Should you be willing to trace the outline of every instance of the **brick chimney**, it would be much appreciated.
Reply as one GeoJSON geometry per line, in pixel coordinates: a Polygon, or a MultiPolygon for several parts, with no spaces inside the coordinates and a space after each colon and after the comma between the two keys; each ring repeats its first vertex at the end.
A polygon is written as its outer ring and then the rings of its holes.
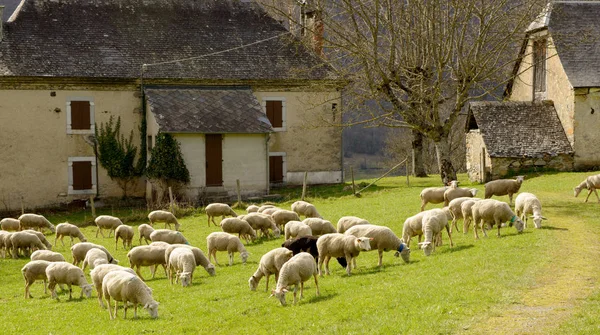
{"type": "Polygon", "coordinates": [[[2,19],[3,13],[5,7],[4,5],[0,5],[0,41],[2,41],[3,37],[3,25],[4,23],[2,19]]]}
{"type": "Polygon", "coordinates": [[[314,52],[323,57],[323,49],[324,27],[321,9],[311,6],[303,5],[301,9],[301,22],[302,26],[301,35],[304,40],[311,46],[314,52]]]}

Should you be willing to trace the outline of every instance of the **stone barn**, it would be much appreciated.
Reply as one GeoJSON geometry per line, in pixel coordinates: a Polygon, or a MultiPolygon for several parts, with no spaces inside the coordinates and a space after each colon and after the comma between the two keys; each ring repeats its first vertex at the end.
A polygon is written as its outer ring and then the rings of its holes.
{"type": "Polygon", "coordinates": [[[471,181],[483,182],[504,177],[511,174],[538,169],[543,169],[561,171],[569,171],[573,169],[574,153],[562,126],[552,101],[540,102],[474,102],[470,104],[466,124],[466,162],[469,177],[471,181]]]}

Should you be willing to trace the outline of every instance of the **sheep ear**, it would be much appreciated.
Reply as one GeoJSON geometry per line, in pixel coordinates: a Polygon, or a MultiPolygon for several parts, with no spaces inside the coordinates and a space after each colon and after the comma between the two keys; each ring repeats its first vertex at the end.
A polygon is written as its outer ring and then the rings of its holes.
{"type": "Polygon", "coordinates": [[[547,218],[542,216],[542,218],[541,216],[542,220],[549,220],[547,218]]]}
{"type": "Polygon", "coordinates": [[[373,239],[374,238],[369,238],[369,241],[372,241],[373,239]]]}

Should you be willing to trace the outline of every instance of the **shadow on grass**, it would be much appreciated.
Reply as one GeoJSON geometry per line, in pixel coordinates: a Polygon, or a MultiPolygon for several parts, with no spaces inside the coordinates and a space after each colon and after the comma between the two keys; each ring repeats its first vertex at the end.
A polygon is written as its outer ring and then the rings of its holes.
{"type": "Polygon", "coordinates": [[[455,246],[451,248],[449,247],[444,249],[440,251],[440,254],[448,253],[461,252],[461,251],[470,249],[476,246],[473,244],[469,244],[467,245],[463,245],[455,246]]]}
{"type": "Polygon", "coordinates": [[[304,301],[307,303],[313,303],[322,301],[326,301],[334,298],[340,294],[337,293],[333,293],[325,295],[322,294],[318,296],[313,296],[310,298],[305,300],[305,299],[300,300],[300,302],[304,301]]]}
{"type": "Polygon", "coordinates": [[[556,227],[550,226],[543,226],[538,229],[547,230],[554,230],[565,231],[569,231],[569,229],[567,228],[556,227]]]}

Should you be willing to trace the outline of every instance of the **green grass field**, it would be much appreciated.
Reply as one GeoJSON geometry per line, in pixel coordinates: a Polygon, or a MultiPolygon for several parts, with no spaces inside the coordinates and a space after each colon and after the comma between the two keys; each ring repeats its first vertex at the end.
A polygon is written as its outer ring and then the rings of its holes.
{"type": "MultiPolygon", "coordinates": [[[[425,257],[413,238],[411,261],[408,265],[390,252],[383,255],[384,268],[377,268],[377,252],[360,253],[358,267],[350,278],[334,260],[329,264],[333,274],[319,279],[321,295],[316,297],[313,280],[306,282],[304,297],[297,305],[291,305],[292,294],[288,293],[288,306],[283,307],[265,291],[265,279],[261,280],[258,291],[250,292],[247,281],[256,269],[260,256],[283,243],[283,238],[256,242],[247,246],[251,256],[244,266],[236,253],[234,266],[227,266],[226,252],[217,253],[220,263],[215,277],[211,277],[201,268],[196,269],[193,285],[188,288],[170,284],[160,268],[155,279],[147,282],[154,292],[153,297],[160,302],[158,320],[151,319],[145,310],[138,311],[139,319],[123,319],[123,310],[119,308],[118,319],[111,321],[107,311],[100,308],[95,291],[90,299],[78,299],[81,289],[74,287],[74,300],[68,301],[68,292],[59,293],[60,302],[43,293],[41,281],[30,288],[34,299],[24,299],[24,281],[19,271],[28,259],[0,259],[0,308],[2,315],[3,334],[125,334],[158,333],[289,334],[302,332],[336,334],[495,334],[499,333],[542,334],[583,334],[600,333],[600,290],[598,286],[600,275],[600,208],[594,195],[584,204],[585,191],[576,199],[571,189],[591,173],[558,173],[527,176],[521,190],[534,193],[542,200],[544,216],[549,218],[541,229],[533,229],[532,221],[523,234],[517,234],[514,228],[502,228],[500,239],[491,233],[489,238],[473,239],[472,228],[466,236],[459,231],[452,236],[456,246],[450,248],[444,232],[444,246],[437,248],[431,256],[425,257]]],[[[404,177],[387,178],[379,181],[359,199],[342,191],[343,185],[309,188],[309,200],[316,205],[322,215],[335,225],[340,217],[348,215],[361,216],[374,224],[390,226],[400,237],[404,220],[418,212],[420,207],[419,194],[422,188],[440,184],[437,177],[412,179],[408,188],[404,177]]],[[[181,218],[182,232],[192,244],[206,251],[206,235],[219,229],[214,226],[208,227],[204,213],[181,218]]],[[[90,242],[103,244],[127,267],[128,262],[121,243],[115,252],[114,238],[95,238],[96,227],[87,226],[82,230],[90,242]]],[[[76,224],[84,222],[84,213],[47,216],[55,224],[66,221],[76,224]]],[[[287,201],[277,205],[286,209],[300,197],[301,189],[279,189],[287,201]]],[[[482,198],[483,185],[470,185],[465,175],[460,175],[461,187],[478,187],[482,198]]],[[[63,253],[69,262],[71,258],[68,241],[65,247],[58,245],[54,250],[63,253]]],[[[111,210],[98,210],[98,214],[111,214],[111,210]]],[[[135,227],[146,221],[128,222],[135,227]]],[[[149,268],[141,270],[149,279],[149,268]]],[[[270,289],[276,287],[271,277],[270,289]]],[[[498,199],[509,202],[506,196],[498,199]]],[[[55,236],[47,236],[52,243],[55,236]]],[[[133,245],[138,245],[137,234],[133,245]]]]}

